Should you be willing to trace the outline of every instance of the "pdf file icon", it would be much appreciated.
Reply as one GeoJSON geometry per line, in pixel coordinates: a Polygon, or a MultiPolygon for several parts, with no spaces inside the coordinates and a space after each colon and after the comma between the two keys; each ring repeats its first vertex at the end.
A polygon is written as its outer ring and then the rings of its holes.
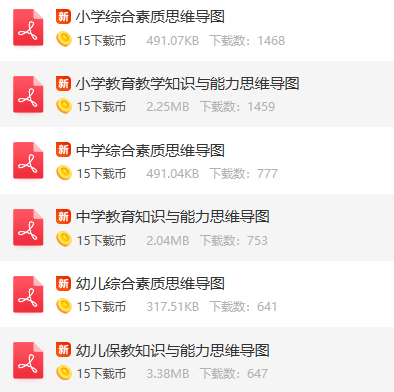
{"type": "Polygon", "coordinates": [[[44,354],[42,350],[33,342],[13,342],[13,379],[43,379],[43,370],[44,354]]]}
{"type": "Polygon", "coordinates": [[[33,276],[14,276],[13,281],[13,309],[14,313],[43,313],[43,285],[33,276]]]}
{"type": "Polygon", "coordinates": [[[43,113],[44,90],[44,86],[33,76],[13,76],[13,109],[14,113],[43,113]]]}
{"type": "Polygon", "coordinates": [[[39,46],[43,45],[43,18],[33,9],[14,9],[13,14],[13,42],[14,46],[39,46]]]}
{"type": "Polygon", "coordinates": [[[13,244],[16,246],[43,246],[43,218],[33,209],[13,209],[13,244]]]}
{"type": "Polygon", "coordinates": [[[43,151],[33,142],[13,142],[13,179],[43,179],[43,151]]]}

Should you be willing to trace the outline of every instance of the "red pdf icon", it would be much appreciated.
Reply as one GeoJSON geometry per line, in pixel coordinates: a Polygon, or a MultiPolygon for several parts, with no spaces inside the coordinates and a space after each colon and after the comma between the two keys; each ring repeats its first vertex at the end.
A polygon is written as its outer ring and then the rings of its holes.
{"type": "Polygon", "coordinates": [[[33,142],[13,142],[13,179],[43,179],[43,151],[33,142]]]}
{"type": "Polygon", "coordinates": [[[14,276],[13,281],[13,309],[14,313],[43,313],[43,285],[33,276],[14,276]]]}
{"type": "Polygon", "coordinates": [[[39,46],[43,45],[43,18],[33,9],[14,9],[13,14],[13,42],[14,46],[39,46]]]}
{"type": "Polygon", "coordinates": [[[39,246],[43,245],[43,218],[33,209],[13,209],[13,244],[16,246],[39,246]]]}
{"type": "Polygon", "coordinates": [[[43,358],[44,354],[42,350],[33,342],[13,342],[13,378],[18,379],[39,379],[43,378],[43,358]]]}
{"type": "Polygon", "coordinates": [[[13,76],[13,109],[14,113],[43,113],[44,86],[33,76],[13,76]]]}

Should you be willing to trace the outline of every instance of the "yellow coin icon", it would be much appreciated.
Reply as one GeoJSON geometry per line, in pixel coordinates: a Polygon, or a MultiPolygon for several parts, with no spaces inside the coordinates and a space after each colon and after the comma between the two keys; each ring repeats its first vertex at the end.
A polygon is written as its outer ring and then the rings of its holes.
{"type": "Polygon", "coordinates": [[[71,35],[68,33],[64,31],[60,31],[57,35],[56,37],[59,44],[65,47],[69,46],[71,44],[72,40],[71,35]]]}
{"type": "Polygon", "coordinates": [[[70,234],[64,231],[60,231],[57,235],[56,238],[59,244],[65,247],[69,246],[71,244],[72,240],[70,234]]]}
{"type": "Polygon", "coordinates": [[[64,98],[60,98],[56,103],[56,105],[59,111],[65,114],[67,114],[71,111],[72,107],[71,102],[68,100],[64,98]]]}
{"type": "Polygon", "coordinates": [[[60,365],[56,370],[56,372],[59,378],[63,380],[68,380],[71,378],[72,374],[71,369],[64,365],[60,365]]]}
{"type": "Polygon", "coordinates": [[[56,304],[59,311],[65,314],[69,313],[71,311],[72,307],[71,302],[68,300],[64,298],[60,298],[57,302],[56,304]]]}
{"type": "Polygon", "coordinates": [[[62,165],[57,168],[56,172],[59,178],[63,180],[68,180],[71,178],[72,174],[72,173],[70,168],[64,165],[62,165]]]}

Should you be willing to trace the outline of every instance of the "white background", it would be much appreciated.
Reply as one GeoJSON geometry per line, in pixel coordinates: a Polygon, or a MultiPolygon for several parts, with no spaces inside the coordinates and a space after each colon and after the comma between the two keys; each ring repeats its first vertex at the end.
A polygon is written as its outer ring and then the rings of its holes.
{"type": "MultiPolygon", "coordinates": [[[[89,336],[96,343],[107,342],[114,336],[124,336],[117,327],[131,327],[126,336],[138,336],[152,344],[158,337],[168,340],[177,337],[206,340],[210,334],[224,338],[233,335],[236,342],[246,338],[270,343],[274,370],[266,389],[270,391],[297,390],[391,390],[392,314],[392,220],[377,196],[376,208],[360,203],[359,195],[392,195],[393,140],[392,103],[390,81],[385,62],[393,62],[393,3],[389,1],[285,1],[269,2],[243,1],[189,2],[173,1],[168,5],[158,1],[132,3],[95,1],[93,5],[75,1],[60,4],[38,1],[18,1],[17,8],[34,8],[44,19],[44,47],[14,47],[12,43],[12,3],[3,4],[0,49],[4,80],[1,112],[2,142],[0,181],[2,195],[26,195],[26,205],[9,206],[10,198],[2,197],[3,218],[2,261],[0,295],[4,305],[0,321],[3,351],[0,374],[6,389],[19,391],[92,386],[108,387],[99,381],[94,384],[78,383],[76,358],[65,361],[54,356],[55,341],[71,341],[73,346],[89,336]],[[247,73],[251,62],[326,62],[319,79],[321,95],[305,90],[312,107],[310,114],[303,107],[304,123],[293,123],[289,112],[281,112],[279,123],[269,127],[247,120],[245,126],[195,127],[200,119],[196,114],[185,117],[185,125],[158,124],[154,127],[132,127],[125,121],[110,127],[89,127],[88,120],[78,123],[70,114],[65,127],[59,112],[55,122],[34,120],[30,127],[18,127],[19,117],[12,117],[9,62],[16,61],[25,66],[24,75],[31,73],[29,62],[52,61],[62,62],[113,61],[114,76],[118,62],[151,61],[189,61],[191,65],[208,61],[239,61],[240,74],[247,73]],[[55,243],[54,216],[46,232],[51,259],[37,260],[38,250],[14,249],[10,244],[12,208],[28,208],[37,195],[46,195],[51,204],[72,194],[103,194],[111,204],[111,195],[153,194],[158,195],[202,195],[239,195],[240,204],[244,195],[303,194],[354,195],[352,214],[330,218],[330,227],[323,218],[324,205],[311,204],[309,213],[316,209],[315,223],[304,231],[294,229],[292,243],[301,234],[314,231],[310,242],[302,241],[306,253],[318,249],[320,257],[305,260],[287,243],[281,243],[280,230],[289,235],[288,223],[276,229],[275,240],[281,254],[290,254],[280,261],[267,260],[257,251],[253,257],[225,257],[213,252],[195,252],[189,257],[171,259],[167,251],[150,261],[144,252],[131,253],[129,259],[100,261],[98,256],[80,257],[73,246],[64,249],[55,243]],[[70,275],[75,283],[77,276],[225,276],[229,284],[224,292],[80,292],[56,292],[55,275],[70,275]],[[55,8],[70,8],[74,19],[81,9],[154,10],[169,9],[225,9],[226,24],[129,25],[102,23],[59,25],[55,23],[55,8]],[[167,159],[79,158],[75,153],[76,145],[98,143],[226,143],[226,158],[167,159]],[[35,341],[46,353],[46,376],[42,381],[12,380],[12,341],[35,341]],[[33,275],[45,286],[44,314],[13,314],[12,309],[12,277],[16,275],[33,275]],[[44,152],[44,180],[13,180],[12,175],[12,145],[14,141],[35,142],[44,152]],[[279,168],[276,180],[213,181],[208,167],[241,167],[251,171],[261,168],[279,168]],[[253,307],[260,301],[277,301],[278,312],[237,314],[211,313],[208,300],[241,300],[253,307]],[[77,168],[98,167],[126,167],[130,177],[111,186],[100,180],[78,180],[77,168]],[[124,314],[82,314],[77,311],[78,301],[126,299],[130,307],[124,314]],[[163,301],[197,301],[203,306],[198,313],[147,313],[146,302],[163,301]],[[198,168],[202,174],[198,180],[154,180],[145,176],[150,168],[198,168]],[[127,34],[127,46],[112,48],[79,46],[77,37],[90,34],[127,34]],[[146,41],[152,35],[198,35],[201,43],[198,47],[149,46],[146,41]],[[213,47],[210,34],[242,34],[251,40],[248,47],[213,47]],[[354,63],[354,74],[360,72],[359,62],[373,70],[350,80],[359,87],[353,90],[345,83],[335,86],[337,79],[330,71],[350,70],[345,61],[354,63]],[[61,382],[54,374],[61,360],[72,368],[74,375],[69,383],[61,382]],[[55,156],[55,141],[69,141],[73,147],[72,157],[62,159],[55,156]],[[282,46],[258,46],[259,36],[285,36],[286,44],[282,46]],[[55,303],[59,297],[67,297],[73,304],[72,313],[65,315],[57,311],[55,303]],[[54,172],[59,164],[67,164],[74,173],[70,181],[61,181],[54,172]],[[56,42],[56,33],[67,30],[73,36],[73,43],[65,49],[56,42]],[[332,100],[324,107],[325,85],[331,87],[332,100]],[[334,90],[340,101],[338,112],[332,111],[336,104],[334,90]],[[353,226],[343,226],[343,217],[348,225],[355,215],[353,226]],[[365,250],[366,262],[357,256],[365,250]],[[348,113],[343,101],[347,101],[352,110],[348,113]],[[133,327],[156,327],[142,331],[133,327]],[[100,331],[96,326],[110,327],[100,331]],[[263,327],[275,327],[274,332],[263,327]]],[[[49,64],[40,71],[54,79],[59,71],[49,64]]],[[[136,376],[126,385],[147,388],[143,379],[136,376]]],[[[210,385],[185,383],[190,390],[215,389],[210,385]]],[[[262,390],[243,381],[236,385],[253,390],[262,390]]],[[[53,96],[55,86],[48,83],[45,88],[53,96]]],[[[103,363],[89,362],[86,366],[107,366],[103,363]]],[[[54,115],[54,99],[47,114],[54,115]]],[[[236,366],[227,360],[222,366],[236,366]]],[[[175,366],[186,367],[186,360],[175,366]]],[[[249,101],[247,93],[242,100],[249,101]]]]}
{"type": "Polygon", "coordinates": [[[73,1],[55,4],[44,0],[29,1],[22,0],[17,3],[18,8],[35,9],[40,16],[44,18],[44,46],[31,48],[13,47],[12,40],[12,11],[16,5],[12,3],[6,3],[3,7],[4,18],[0,30],[2,38],[0,48],[5,60],[55,60],[69,61],[96,60],[103,61],[103,56],[118,61],[149,60],[154,61],[178,60],[199,61],[215,60],[270,61],[296,61],[300,60],[313,61],[393,61],[391,20],[393,5],[389,0],[366,1],[346,0],[335,0],[328,3],[304,0],[295,2],[290,0],[256,2],[250,1],[237,2],[233,1],[202,1],[194,2],[172,1],[168,3],[157,1],[125,3],[121,1],[110,1],[98,0],[93,3],[73,1]],[[125,11],[175,9],[225,9],[225,23],[203,24],[134,24],[88,23],[80,24],[74,19],[82,9],[88,12],[92,10],[110,10],[125,11]],[[77,45],[77,36],[100,34],[127,35],[127,46],[110,48],[104,47],[85,47],[77,45]],[[170,47],[151,46],[145,43],[150,36],[188,35],[198,35],[202,43],[197,47],[170,47]],[[213,47],[211,34],[234,35],[243,35],[256,42],[245,47],[213,47]],[[70,8],[74,20],[70,25],[55,24],[55,8],[70,8]],[[283,46],[262,46],[257,45],[259,36],[285,36],[287,43],[283,46]],[[61,47],[56,40],[56,33],[64,30],[71,34],[73,41],[69,47],[61,47]]]}

